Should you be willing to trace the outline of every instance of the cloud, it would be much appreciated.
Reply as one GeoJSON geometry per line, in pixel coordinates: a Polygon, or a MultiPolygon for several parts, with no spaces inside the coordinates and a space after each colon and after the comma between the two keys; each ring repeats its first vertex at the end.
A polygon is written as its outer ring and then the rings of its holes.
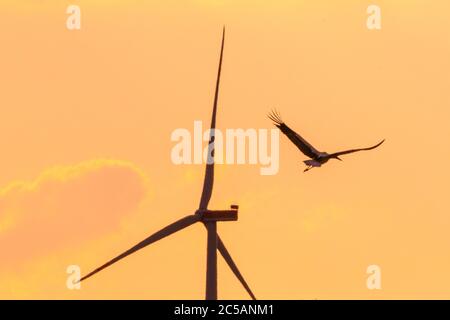
{"type": "Polygon", "coordinates": [[[32,181],[15,181],[0,190],[0,259],[2,263],[2,268],[8,268],[38,258],[44,257],[65,249],[77,246],[118,229],[128,216],[138,210],[140,204],[148,193],[148,183],[145,175],[141,170],[131,163],[115,160],[105,160],[101,159],[83,162],[72,166],[60,166],[51,168],[45,171],[32,181]]]}

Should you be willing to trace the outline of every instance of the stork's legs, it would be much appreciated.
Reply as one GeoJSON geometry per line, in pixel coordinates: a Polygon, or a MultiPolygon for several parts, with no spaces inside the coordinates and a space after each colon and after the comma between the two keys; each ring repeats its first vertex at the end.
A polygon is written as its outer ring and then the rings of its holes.
{"type": "Polygon", "coordinates": [[[306,172],[312,169],[314,167],[310,165],[311,166],[309,166],[303,171],[306,172]]]}

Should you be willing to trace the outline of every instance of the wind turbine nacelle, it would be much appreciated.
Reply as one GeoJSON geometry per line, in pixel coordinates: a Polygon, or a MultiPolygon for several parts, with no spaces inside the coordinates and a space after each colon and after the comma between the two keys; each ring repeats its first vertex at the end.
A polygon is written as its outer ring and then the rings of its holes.
{"type": "Polygon", "coordinates": [[[237,221],[238,219],[238,206],[236,205],[232,205],[230,210],[204,210],[200,212],[202,216],[202,220],[206,222],[221,221],[237,221]]]}

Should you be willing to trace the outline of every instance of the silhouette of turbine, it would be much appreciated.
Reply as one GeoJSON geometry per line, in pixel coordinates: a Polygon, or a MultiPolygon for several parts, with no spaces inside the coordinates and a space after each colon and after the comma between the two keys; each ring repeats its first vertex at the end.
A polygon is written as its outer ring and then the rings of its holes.
{"type": "Polygon", "coordinates": [[[223,30],[219,64],[215,92],[211,124],[210,137],[208,148],[208,154],[203,189],[198,210],[193,215],[189,215],[169,225],[150,236],[133,247],[114,258],[96,269],[80,279],[82,281],[87,279],[104,269],[133,253],[153,243],[177,232],[198,222],[202,222],[207,230],[207,259],[206,282],[206,300],[217,300],[217,249],[219,251],[230,268],[251,297],[252,299],[256,300],[256,298],[245,280],[217,232],[217,221],[236,221],[238,214],[238,205],[232,205],[230,210],[208,210],[208,206],[212,193],[214,178],[214,130],[216,126],[216,117],[221,71],[225,37],[225,27],[223,30]]]}

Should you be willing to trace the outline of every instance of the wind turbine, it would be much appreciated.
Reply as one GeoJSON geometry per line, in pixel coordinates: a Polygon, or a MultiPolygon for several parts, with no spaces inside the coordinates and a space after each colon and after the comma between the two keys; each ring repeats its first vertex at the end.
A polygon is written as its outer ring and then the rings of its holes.
{"type": "Polygon", "coordinates": [[[91,272],[80,279],[80,282],[87,279],[111,265],[139,250],[198,222],[203,223],[207,231],[207,259],[206,282],[206,300],[217,300],[217,250],[219,251],[230,268],[253,300],[257,300],[255,296],[237,267],[225,245],[217,233],[217,221],[237,221],[238,215],[238,205],[231,205],[230,210],[209,210],[208,206],[212,193],[214,178],[214,142],[215,140],[214,131],[216,127],[216,116],[223,54],[225,37],[225,28],[223,28],[222,40],[215,91],[211,123],[210,138],[208,148],[208,155],[204,180],[203,189],[199,206],[195,213],[187,216],[173,223],[158,231],[126,251],[91,272]]]}

